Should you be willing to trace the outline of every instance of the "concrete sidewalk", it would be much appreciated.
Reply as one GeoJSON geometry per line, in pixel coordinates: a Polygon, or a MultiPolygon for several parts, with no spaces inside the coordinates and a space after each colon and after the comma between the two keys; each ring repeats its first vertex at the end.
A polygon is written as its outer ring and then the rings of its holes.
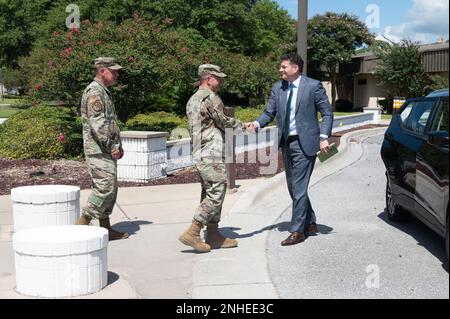
{"type": "MultiPolygon", "coordinates": [[[[114,227],[120,230],[126,230],[130,235],[129,239],[110,242],[108,246],[108,286],[98,293],[81,297],[84,298],[190,298],[190,288],[192,284],[192,271],[196,254],[193,250],[178,241],[178,236],[185,230],[192,220],[193,213],[199,202],[200,196],[200,183],[188,184],[120,188],[117,202],[110,220],[114,227]]],[[[0,198],[0,298],[29,298],[14,291],[15,284],[14,269],[14,255],[12,247],[12,234],[13,228],[12,207],[9,194],[0,198]]],[[[223,216],[226,216],[239,199],[251,189],[264,183],[266,179],[255,179],[253,180],[239,180],[236,184],[240,186],[236,193],[227,194],[223,208],[223,216]]],[[[90,191],[82,190],[80,202],[82,206],[87,201],[90,191]]]]}
{"type": "MultiPolygon", "coordinates": [[[[221,226],[222,232],[230,237],[238,238],[239,248],[214,250],[206,254],[197,254],[191,249],[178,242],[178,237],[189,224],[200,198],[200,184],[187,184],[124,188],[120,189],[116,207],[111,218],[115,227],[130,232],[130,239],[110,242],[108,248],[108,286],[98,293],[81,297],[90,299],[105,298],[278,298],[267,269],[266,253],[266,242],[270,230],[278,227],[274,222],[292,204],[286,186],[284,172],[268,179],[240,180],[238,192],[226,195],[221,226]]],[[[9,196],[0,196],[0,298],[29,298],[15,292],[14,261],[11,238],[12,230],[12,209],[9,196]]],[[[341,137],[340,152],[324,163],[317,163],[310,184],[313,185],[325,177],[353,163],[362,155],[362,148],[358,139],[362,136],[369,136],[387,129],[384,127],[380,128],[352,132],[341,137]]],[[[86,201],[89,191],[85,190],[80,193],[82,206],[86,201]]]]}

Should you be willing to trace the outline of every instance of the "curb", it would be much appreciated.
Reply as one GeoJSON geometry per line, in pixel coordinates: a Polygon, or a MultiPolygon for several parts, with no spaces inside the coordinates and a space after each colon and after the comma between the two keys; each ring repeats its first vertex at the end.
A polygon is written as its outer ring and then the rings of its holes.
{"type": "MultiPolygon", "coordinates": [[[[242,238],[246,240],[239,241],[239,250],[214,250],[207,254],[197,255],[194,263],[192,287],[189,295],[194,299],[200,298],[229,299],[279,299],[278,295],[269,274],[266,253],[266,249],[269,232],[276,223],[277,219],[291,206],[291,200],[287,190],[284,171],[269,179],[264,183],[245,193],[240,198],[221,222],[221,230],[225,236],[242,238]],[[236,234],[233,230],[239,230],[240,234],[236,234]],[[278,199],[275,203],[274,198],[278,199]]],[[[361,139],[384,132],[388,127],[352,131],[342,136],[338,147],[339,153],[321,164],[318,160],[310,184],[310,187],[324,178],[348,166],[356,161],[361,157],[363,152],[360,140],[353,140],[357,137],[361,139]]]]}
{"type": "MultiPolygon", "coordinates": [[[[233,206],[228,215],[234,212],[242,212],[250,209],[264,197],[269,192],[273,192],[274,189],[280,187],[286,187],[285,173],[281,172],[270,178],[262,185],[256,187],[241,197],[237,203],[233,206]]],[[[323,163],[316,159],[315,167],[314,171],[326,165],[329,167],[329,164],[334,162],[344,156],[347,152],[352,138],[356,136],[363,138],[371,135],[375,135],[379,132],[385,131],[388,127],[381,127],[379,128],[366,129],[349,132],[341,136],[340,143],[338,149],[338,153],[323,163]]]]}
{"type": "Polygon", "coordinates": [[[331,163],[345,155],[349,148],[350,143],[352,138],[356,137],[362,138],[377,134],[379,132],[384,132],[388,127],[376,127],[378,128],[366,129],[358,130],[347,133],[341,136],[340,141],[338,148],[338,153],[325,162],[321,162],[316,159],[315,169],[331,163]]]}

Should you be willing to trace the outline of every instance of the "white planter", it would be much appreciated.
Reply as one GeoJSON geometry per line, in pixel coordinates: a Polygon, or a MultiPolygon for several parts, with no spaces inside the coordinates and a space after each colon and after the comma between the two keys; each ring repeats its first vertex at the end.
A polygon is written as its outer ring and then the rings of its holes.
{"type": "Polygon", "coordinates": [[[17,292],[26,295],[38,297],[71,297],[94,293],[99,291],[107,285],[107,254],[108,232],[104,227],[67,225],[65,226],[54,226],[21,230],[13,235],[13,247],[15,254],[16,288],[17,292]]]}
{"type": "Polygon", "coordinates": [[[58,225],[73,225],[80,216],[80,188],[76,186],[60,185],[40,185],[36,186],[28,186],[13,188],[11,191],[11,197],[13,209],[14,230],[18,231],[31,228],[38,227],[58,225]]]}
{"type": "Polygon", "coordinates": [[[166,177],[167,157],[166,141],[168,133],[164,132],[130,131],[121,132],[122,145],[124,152],[124,157],[117,162],[118,176],[118,181],[142,182],[146,182],[153,179],[166,177]]]}

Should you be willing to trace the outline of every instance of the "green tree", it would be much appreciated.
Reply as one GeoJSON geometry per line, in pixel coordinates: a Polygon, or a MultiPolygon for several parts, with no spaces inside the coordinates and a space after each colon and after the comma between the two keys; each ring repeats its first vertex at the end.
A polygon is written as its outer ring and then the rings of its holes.
{"type": "Polygon", "coordinates": [[[249,55],[264,55],[274,54],[278,56],[283,52],[285,46],[292,42],[296,42],[296,28],[295,21],[289,17],[287,11],[280,9],[277,3],[271,0],[259,0],[254,3],[250,13],[250,17],[252,26],[252,29],[247,31],[252,33],[252,41],[246,48],[246,53],[249,55]]]}
{"type": "Polygon", "coordinates": [[[421,56],[418,49],[418,45],[408,40],[404,40],[400,43],[391,43],[375,49],[375,53],[380,59],[380,63],[376,66],[375,74],[379,81],[379,84],[385,86],[390,94],[394,96],[411,97],[423,96],[430,81],[425,72],[424,66],[421,61],[421,56]]]}
{"type": "Polygon", "coordinates": [[[3,79],[1,80],[0,78],[0,82],[3,80],[3,83],[5,87],[9,88],[13,87],[17,87],[21,88],[25,86],[26,82],[21,71],[17,69],[12,69],[8,68],[3,70],[3,79]]]}
{"type": "Polygon", "coordinates": [[[431,82],[432,82],[430,86],[429,90],[432,91],[445,88],[449,88],[449,79],[448,74],[447,72],[447,76],[438,75],[434,75],[430,76],[431,82]]]}
{"type": "Polygon", "coordinates": [[[368,30],[365,24],[359,20],[356,16],[345,13],[340,14],[329,12],[322,15],[317,15],[310,19],[308,23],[308,58],[318,66],[322,65],[325,67],[332,85],[332,100],[333,108],[335,108],[336,92],[336,84],[338,76],[338,65],[351,62],[351,58],[357,48],[370,44],[374,40],[374,36],[368,30]]]}
{"type": "Polygon", "coordinates": [[[36,26],[40,24],[46,15],[46,13],[51,6],[52,1],[48,0],[36,0],[32,1],[22,0],[0,0],[0,66],[5,66],[13,68],[17,67],[17,59],[21,56],[26,56],[31,49],[36,37],[36,26]]]}
{"type": "Polygon", "coordinates": [[[103,22],[93,23],[83,19],[80,29],[67,32],[55,32],[44,46],[34,48],[29,56],[21,59],[19,63],[28,82],[29,94],[35,103],[51,100],[63,100],[70,101],[75,105],[79,105],[81,95],[86,85],[92,81],[94,75],[93,60],[99,56],[115,56],[123,67],[118,84],[113,87],[116,107],[121,120],[125,121],[128,117],[141,113],[163,111],[176,113],[180,115],[185,113],[185,104],[196,88],[192,85],[196,81],[198,65],[207,62],[219,64],[229,76],[222,93],[230,98],[234,97],[247,98],[253,106],[263,102],[271,84],[277,76],[275,60],[270,57],[253,58],[230,52],[217,46],[193,29],[173,28],[168,20],[164,25],[157,19],[146,19],[136,14],[132,19],[125,20],[118,26],[111,22],[103,22]]]}
{"type": "MultiPolygon", "coordinates": [[[[245,54],[251,56],[257,55],[262,56],[282,47],[285,41],[291,41],[295,36],[295,28],[292,20],[286,11],[279,8],[274,0],[153,0],[85,0],[77,3],[79,7],[81,20],[88,20],[92,22],[107,21],[120,25],[123,21],[132,17],[136,11],[146,19],[157,19],[166,25],[168,21],[173,28],[194,29],[206,39],[232,52],[245,54]]],[[[32,48],[43,46],[55,31],[60,32],[67,32],[66,19],[70,13],[66,12],[66,6],[74,2],[70,0],[38,0],[34,1],[26,0],[0,0],[0,66],[6,66],[16,68],[18,56],[27,56],[32,48]]]]}

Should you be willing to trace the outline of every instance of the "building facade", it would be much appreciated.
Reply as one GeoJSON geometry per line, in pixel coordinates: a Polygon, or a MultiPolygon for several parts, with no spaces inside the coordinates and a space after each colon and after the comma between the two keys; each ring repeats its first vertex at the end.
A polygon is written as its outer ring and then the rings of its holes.
{"type": "MultiPolygon", "coordinates": [[[[374,108],[378,107],[377,100],[386,98],[388,94],[385,88],[379,85],[375,75],[375,69],[380,60],[371,52],[354,55],[352,59],[353,77],[352,90],[354,109],[365,108],[374,108]]],[[[449,66],[449,42],[437,43],[419,46],[419,51],[422,56],[422,63],[424,64],[425,70],[429,75],[440,75],[448,78],[449,66]]]]}

